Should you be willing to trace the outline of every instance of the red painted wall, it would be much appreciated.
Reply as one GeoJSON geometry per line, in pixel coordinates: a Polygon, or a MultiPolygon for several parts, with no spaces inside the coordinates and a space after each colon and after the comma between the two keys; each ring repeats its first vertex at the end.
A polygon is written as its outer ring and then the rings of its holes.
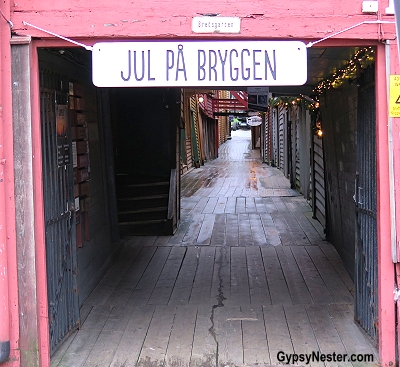
{"type": "MultiPolygon", "coordinates": [[[[232,0],[209,0],[197,1],[177,0],[172,2],[168,0],[121,0],[116,3],[109,0],[17,0],[10,3],[11,20],[14,34],[21,36],[26,35],[51,40],[46,46],[54,46],[58,40],[44,32],[23,24],[24,21],[64,36],[76,39],[96,40],[105,39],[146,39],[185,38],[208,39],[224,38],[239,39],[292,39],[308,41],[321,39],[363,22],[380,20],[393,22],[394,17],[385,15],[385,10],[389,4],[389,0],[379,1],[379,14],[362,14],[362,0],[340,0],[308,1],[298,0],[274,2],[263,0],[249,2],[232,0]],[[241,33],[232,35],[198,34],[193,33],[191,23],[192,17],[211,13],[217,13],[224,16],[241,18],[241,33]]],[[[380,354],[383,366],[389,366],[394,359],[394,318],[393,289],[394,269],[390,256],[390,218],[388,208],[388,194],[389,186],[387,140],[386,69],[385,65],[384,46],[379,46],[378,50],[377,71],[377,110],[379,194],[380,208],[378,221],[380,225],[379,241],[380,322],[380,354]]],[[[337,46],[354,43],[362,44],[361,40],[378,41],[385,39],[395,40],[395,24],[362,24],[331,38],[325,45],[337,46]]],[[[17,348],[18,334],[15,249],[9,255],[11,260],[10,273],[11,281],[10,302],[13,306],[12,317],[12,349],[17,348]]],[[[46,354],[46,312],[41,312],[42,356],[41,366],[49,366],[49,358],[46,354]]],[[[2,57],[0,61],[0,70],[7,66],[2,57]]],[[[394,144],[398,150],[400,137],[396,136],[394,144]]],[[[11,229],[11,236],[8,240],[11,245],[15,239],[11,229]]],[[[39,302],[46,302],[46,296],[41,294],[39,302]]],[[[13,212],[12,204],[10,200],[8,214],[13,212]]],[[[36,176],[39,180],[41,172],[36,172],[36,176]]],[[[10,143],[7,151],[10,156],[10,143]]],[[[11,185],[7,192],[12,193],[11,185]]],[[[396,177],[400,172],[396,168],[396,177]]],[[[16,367],[18,362],[11,364],[16,367]]],[[[9,11],[3,11],[7,16],[9,11]]],[[[14,359],[18,357],[14,352],[14,359]]],[[[45,275],[41,274],[42,281],[45,275]]]]}
{"type": "MultiPolygon", "coordinates": [[[[45,33],[23,25],[24,21],[68,37],[127,38],[165,38],[178,37],[215,38],[215,35],[194,34],[191,30],[191,17],[206,14],[218,14],[222,16],[241,17],[241,35],[224,35],[223,38],[233,38],[306,39],[319,39],[364,21],[380,19],[393,21],[393,16],[384,16],[389,0],[380,1],[380,16],[362,13],[362,0],[294,1],[279,1],[275,2],[264,0],[248,2],[231,0],[219,1],[208,0],[200,1],[179,0],[175,1],[122,0],[117,3],[107,0],[79,1],[63,0],[58,1],[30,0],[12,1],[11,9],[15,32],[19,35],[31,35],[37,37],[48,37],[45,33]]],[[[341,38],[364,39],[379,39],[383,33],[386,38],[394,38],[394,25],[365,24],[343,34],[341,38]]]]}

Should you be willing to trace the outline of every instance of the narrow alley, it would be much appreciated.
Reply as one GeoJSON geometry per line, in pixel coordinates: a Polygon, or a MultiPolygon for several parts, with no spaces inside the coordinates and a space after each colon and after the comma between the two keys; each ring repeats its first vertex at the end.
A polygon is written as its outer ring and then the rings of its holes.
{"type": "MultiPolygon", "coordinates": [[[[81,310],[81,328],[70,335],[52,357],[51,366],[56,367],[203,366],[273,366],[286,364],[288,360],[282,358],[281,350],[286,354],[309,354],[313,353],[359,355],[373,354],[374,361],[378,361],[377,352],[365,335],[353,321],[353,305],[354,285],[333,246],[325,240],[322,226],[312,217],[311,208],[303,197],[289,187],[289,182],[278,169],[261,163],[258,150],[251,150],[250,130],[232,131],[232,139],[220,147],[219,158],[191,171],[182,178],[181,223],[174,236],[137,236],[124,238],[124,249],[105,277],[85,302],[81,310]]],[[[373,362],[349,362],[347,358],[344,362],[298,362],[291,360],[289,365],[306,366],[374,366],[373,362]]]]}

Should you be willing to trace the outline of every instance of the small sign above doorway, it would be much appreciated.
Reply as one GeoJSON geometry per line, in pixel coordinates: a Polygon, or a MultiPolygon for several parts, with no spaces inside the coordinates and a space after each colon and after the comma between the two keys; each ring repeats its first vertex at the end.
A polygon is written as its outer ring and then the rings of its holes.
{"type": "Polygon", "coordinates": [[[195,33],[231,33],[233,34],[240,33],[240,27],[241,23],[239,17],[230,17],[208,16],[203,16],[199,17],[192,17],[192,31],[195,33]]]}

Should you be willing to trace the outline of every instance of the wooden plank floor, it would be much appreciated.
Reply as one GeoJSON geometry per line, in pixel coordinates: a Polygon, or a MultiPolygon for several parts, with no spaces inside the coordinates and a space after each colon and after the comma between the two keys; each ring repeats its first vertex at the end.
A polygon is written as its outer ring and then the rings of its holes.
{"type": "Polygon", "coordinates": [[[182,222],[175,236],[128,237],[123,239],[124,249],[120,257],[82,307],[82,328],[71,335],[52,357],[51,367],[128,367],[132,366],[155,367],[167,366],[192,367],[278,366],[283,364],[301,366],[375,366],[378,361],[376,350],[352,319],[354,286],[333,246],[324,240],[322,227],[312,218],[310,207],[306,201],[289,187],[288,181],[277,169],[261,164],[256,152],[249,150],[250,138],[240,131],[237,136],[220,148],[220,158],[184,176],[182,180],[182,222]],[[309,355],[313,353],[372,354],[375,363],[359,362],[307,362],[282,360],[280,352],[309,355]]]}

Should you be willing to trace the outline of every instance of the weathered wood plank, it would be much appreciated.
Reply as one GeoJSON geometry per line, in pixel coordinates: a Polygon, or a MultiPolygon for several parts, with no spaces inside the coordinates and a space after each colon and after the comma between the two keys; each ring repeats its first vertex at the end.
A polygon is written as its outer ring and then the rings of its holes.
{"type": "Polygon", "coordinates": [[[188,304],[191,292],[194,279],[197,269],[199,258],[200,250],[194,247],[188,247],[180,269],[176,279],[176,281],[169,300],[169,305],[188,304]]]}
{"type": "Polygon", "coordinates": [[[266,238],[266,241],[268,245],[277,246],[282,244],[281,239],[271,216],[272,215],[268,213],[264,213],[260,215],[261,220],[263,225],[266,238]]]}
{"type": "Polygon", "coordinates": [[[196,196],[184,197],[183,192],[182,194],[181,205],[181,209],[185,211],[186,214],[190,214],[192,209],[196,206],[199,201],[201,197],[200,196],[196,196]]]}
{"type": "Polygon", "coordinates": [[[227,214],[226,217],[226,245],[229,246],[238,246],[239,244],[239,233],[238,216],[234,214],[227,214]]]}
{"type": "Polygon", "coordinates": [[[151,320],[153,316],[155,308],[154,306],[147,306],[145,307],[135,307],[130,317],[129,321],[118,346],[111,362],[110,367],[118,367],[122,366],[127,367],[136,367],[143,343],[149,328],[151,320]]]}
{"type": "Polygon", "coordinates": [[[247,197],[245,200],[245,205],[246,213],[255,213],[257,212],[256,208],[255,199],[252,197],[247,197]]]}
{"type": "Polygon", "coordinates": [[[269,350],[262,309],[261,307],[245,306],[241,306],[241,311],[244,317],[242,321],[243,341],[243,356],[245,365],[255,365],[259,364],[264,365],[268,365],[271,363],[269,350]]]}
{"type": "Polygon", "coordinates": [[[279,234],[282,244],[288,246],[295,245],[296,243],[295,239],[294,239],[286,222],[282,216],[279,212],[273,212],[272,211],[271,216],[275,225],[275,227],[279,234]]]}
{"type": "Polygon", "coordinates": [[[158,305],[156,308],[152,319],[138,359],[137,367],[158,366],[163,366],[165,362],[166,352],[176,311],[175,306],[158,305]]]}
{"type": "Polygon", "coordinates": [[[142,276],[153,256],[156,250],[156,247],[150,247],[146,248],[142,248],[140,252],[124,275],[120,282],[116,285],[111,295],[105,304],[110,307],[113,307],[117,305],[123,306],[127,303],[135,288],[142,276]]]}
{"type": "Polygon", "coordinates": [[[263,202],[265,207],[266,207],[266,212],[270,214],[278,211],[278,210],[275,204],[272,199],[272,197],[265,197],[267,198],[263,198],[263,202]]]}
{"type": "Polygon", "coordinates": [[[202,222],[200,230],[197,239],[197,244],[202,245],[209,245],[211,240],[211,237],[214,225],[215,218],[215,214],[205,214],[204,219],[202,222]]]}
{"type": "Polygon", "coordinates": [[[243,197],[236,197],[236,213],[246,213],[246,199],[243,197]]]}
{"type": "Polygon", "coordinates": [[[225,213],[225,209],[227,202],[228,198],[221,196],[217,198],[219,199],[218,200],[215,206],[213,213],[216,214],[221,214],[225,213]]]}
{"type": "Polygon", "coordinates": [[[303,246],[310,245],[310,242],[307,237],[302,228],[297,221],[292,213],[283,213],[282,216],[286,222],[291,233],[295,241],[296,245],[303,246]]]}
{"type": "Polygon", "coordinates": [[[267,212],[267,208],[265,207],[264,202],[262,197],[255,197],[255,201],[256,211],[257,212],[261,214],[261,213],[265,213],[267,212]]]}
{"type": "Polygon", "coordinates": [[[185,235],[184,236],[182,240],[183,244],[195,244],[197,241],[198,236],[201,228],[202,222],[204,218],[205,214],[194,214],[192,218],[189,225],[185,235]]]}
{"type": "Polygon", "coordinates": [[[263,306],[264,323],[266,331],[267,338],[269,349],[271,364],[278,365],[279,361],[277,357],[278,352],[282,351],[287,354],[293,353],[293,348],[287,323],[283,307],[282,305],[271,305],[267,306],[263,306]]]}
{"type": "Polygon", "coordinates": [[[315,303],[328,303],[333,301],[332,295],[322,279],[319,273],[304,247],[296,246],[292,246],[291,249],[294,256],[305,281],[308,289],[315,303]]]}
{"type": "Polygon", "coordinates": [[[292,302],[285,278],[277,255],[275,247],[261,247],[261,248],[266,276],[271,298],[272,305],[292,304],[292,302]]]}
{"type": "Polygon", "coordinates": [[[158,236],[143,236],[143,237],[140,243],[140,246],[146,247],[147,246],[153,246],[155,241],[156,241],[157,237],[158,236]]]}
{"type": "Polygon", "coordinates": [[[256,246],[263,246],[268,244],[261,219],[260,215],[256,213],[251,213],[253,214],[249,214],[249,219],[251,230],[252,235],[253,243],[256,246]]]}
{"type": "Polygon", "coordinates": [[[352,295],[327,258],[320,248],[319,246],[307,246],[306,250],[311,258],[311,259],[318,270],[320,275],[330,292],[335,302],[340,303],[353,303],[354,299],[352,295]]]}
{"type": "Polygon", "coordinates": [[[215,208],[218,201],[218,197],[210,197],[208,201],[206,206],[204,208],[202,212],[202,213],[206,214],[210,214],[213,213],[215,208]]]}
{"type": "Polygon", "coordinates": [[[278,197],[273,197],[272,200],[276,207],[279,212],[284,213],[289,212],[288,208],[286,206],[282,200],[282,198],[278,197]]]}
{"type": "Polygon", "coordinates": [[[226,366],[227,365],[231,365],[235,366],[243,364],[243,344],[242,335],[241,320],[236,317],[240,312],[240,306],[225,306],[225,307],[214,308],[214,316],[216,336],[218,343],[218,365],[226,366]]]}
{"type": "Polygon", "coordinates": [[[192,209],[191,214],[199,214],[203,213],[203,211],[206,206],[208,202],[209,198],[207,197],[202,196],[194,208],[192,209]]]}
{"type": "Polygon", "coordinates": [[[356,354],[371,355],[370,364],[368,361],[358,362],[352,362],[353,366],[358,367],[371,366],[375,366],[378,359],[378,351],[371,344],[366,336],[354,322],[354,313],[348,307],[348,305],[342,304],[328,304],[327,308],[330,315],[342,342],[348,354],[356,354]]]}
{"type": "MultiPolygon", "coordinates": [[[[304,306],[296,305],[286,305],[284,308],[286,318],[295,354],[303,354],[310,355],[314,352],[318,352],[319,348],[318,344],[314,336],[314,333],[306,311],[304,306]]],[[[322,362],[311,362],[306,366],[317,367],[323,367],[326,365],[322,362]]]]}
{"type": "Polygon", "coordinates": [[[211,293],[210,304],[218,306],[223,304],[225,305],[229,305],[231,301],[230,292],[231,285],[230,272],[230,248],[224,246],[216,249],[215,258],[215,262],[213,272],[213,276],[211,289],[211,293]]]}
{"type": "Polygon", "coordinates": [[[291,213],[295,213],[302,212],[299,210],[299,206],[294,203],[293,202],[290,197],[282,197],[281,200],[284,204],[289,212],[291,213]]]}
{"type": "Polygon", "coordinates": [[[115,263],[115,266],[112,267],[103,278],[101,282],[90,295],[87,299],[85,303],[85,307],[98,305],[105,304],[113,294],[117,285],[124,276],[131,266],[133,262],[135,262],[142,248],[125,245],[124,249],[121,252],[115,263]]]}
{"type": "Polygon", "coordinates": [[[225,213],[230,214],[235,214],[236,212],[236,197],[228,197],[227,200],[225,208],[225,213]]]}
{"type": "Polygon", "coordinates": [[[154,246],[158,247],[161,246],[173,246],[173,244],[169,242],[171,240],[172,236],[157,236],[157,237],[154,243],[154,246]]]}
{"type": "Polygon", "coordinates": [[[313,303],[313,300],[302,275],[295,260],[290,247],[276,247],[276,251],[285,277],[293,304],[308,304],[313,303]]]}
{"type": "Polygon", "coordinates": [[[233,195],[234,196],[238,198],[242,196],[244,195],[242,195],[243,193],[243,187],[236,187],[236,188],[233,195]]]}
{"type": "Polygon", "coordinates": [[[207,303],[205,304],[209,304],[211,295],[211,290],[213,271],[215,252],[215,247],[202,247],[200,253],[199,260],[195,277],[192,290],[190,296],[189,304],[193,304],[197,305],[207,303]]]}
{"type": "Polygon", "coordinates": [[[243,246],[254,245],[251,230],[249,216],[248,214],[238,214],[239,239],[239,246],[243,246]]]}
{"type": "MultiPolygon", "coordinates": [[[[231,186],[226,192],[224,196],[228,198],[228,202],[229,202],[229,198],[234,198],[236,189],[235,187],[231,186]]],[[[226,213],[228,213],[227,211],[226,213]]]]}
{"type": "MultiPolygon", "coordinates": [[[[306,305],[306,310],[321,353],[328,354],[336,353],[337,354],[346,354],[346,350],[337,331],[325,305],[306,305]]],[[[327,367],[337,367],[337,362],[325,362],[327,367]]],[[[348,362],[341,362],[341,366],[347,367],[352,365],[348,362]]]]}
{"type": "Polygon", "coordinates": [[[143,238],[145,236],[130,236],[123,238],[122,241],[124,245],[134,246],[138,246],[143,238]]]}
{"type": "Polygon", "coordinates": [[[249,282],[247,268],[246,256],[246,252],[244,247],[231,247],[231,304],[235,304],[242,305],[250,304],[250,297],[249,282]]]}
{"type": "Polygon", "coordinates": [[[271,304],[271,298],[269,292],[268,284],[266,278],[262,255],[259,247],[247,247],[246,250],[247,264],[249,281],[250,297],[250,301],[252,305],[266,305],[271,304]]]}
{"type": "Polygon", "coordinates": [[[208,305],[200,305],[198,308],[193,344],[192,353],[189,367],[217,366],[217,344],[214,327],[214,318],[212,318],[212,308],[208,305]]]}
{"type": "Polygon", "coordinates": [[[226,244],[226,230],[227,232],[226,215],[224,214],[215,214],[215,218],[214,225],[212,231],[210,243],[210,245],[214,245],[221,246],[226,244]]]}
{"type": "Polygon", "coordinates": [[[149,305],[167,305],[169,301],[180,268],[187,248],[181,247],[173,247],[171,250],[156,284],[150,297],[147,303],[149,305]]]}
{"type": "Polygon", "coordinates": [[[84,364],[84,367],[96,367],[100,364],[108,365],[111,363],[117,348],[119,344],[127,325],[133,309],[129,307],[114,307],[99,335],[84,364]]]}
{"type": "Polygon", "coordinates": [[[187,232],[189,227],[193,221],[193,218],[189,217],[184,218],[186,219],[181,220],[181,221],[177,230],[175,234],[168,240],[169,245],[180,244],[183,242],[183,239],[187,232]]]}
{"type": "Polygon", "coordinates": [[[102,330],[109,317],[112,310],[106,306],[99,306],[93,308],[79,331],[74,337],[67,351],[57,365],[61,367],[67,366],[76,367],[82,367],[86,361],[102,330]]]}
{"type": "Polygon", "coordinates": [[[311,244],[316,245],[321,244],[325,242],[324,237],[321,237],[320,235],[313,225],[312,225],[304,214],[302,215],[301,216],[300,214],[295,216],[296,219],[304,231],[311,244]]]}
{"type": "Polygon", "coordinates": [[[162,270],[170,252],[172,248],[168,247],[159,247],[152,258],[134,290],[131,295],[127,304],[132,307],[142,305],[146,305],[151,295],[162,270]]]}
{"type": "Polygon", "coordinates": [[[307,219],[308,219],[310,223],[315,229],[319,234],[321,238],[325,238],[324,228],[323,227],[320,223],[319,221],[312,217],[313,216],[312,212],[307,212],[304,214],[307,219]]]}
{"type": "Polygon", "coordinates": [[[353,296],[355,292],[354,284],[345,268],[344,267],[343,262],[335,249],[332,244],[327,243],[319,246],[333,266],[346,286],[349,290],[353,296]]]}
{"type": "Polygon", "coordinates": [[[196,321],[197,313],[197,307],[186,305],[182,306],[177,306],[176,313],[167,349],[166,358],[166,366],[174,367],[178,367],[180,366],[185,367],[189,366],[191,358],[196,321]]]}

